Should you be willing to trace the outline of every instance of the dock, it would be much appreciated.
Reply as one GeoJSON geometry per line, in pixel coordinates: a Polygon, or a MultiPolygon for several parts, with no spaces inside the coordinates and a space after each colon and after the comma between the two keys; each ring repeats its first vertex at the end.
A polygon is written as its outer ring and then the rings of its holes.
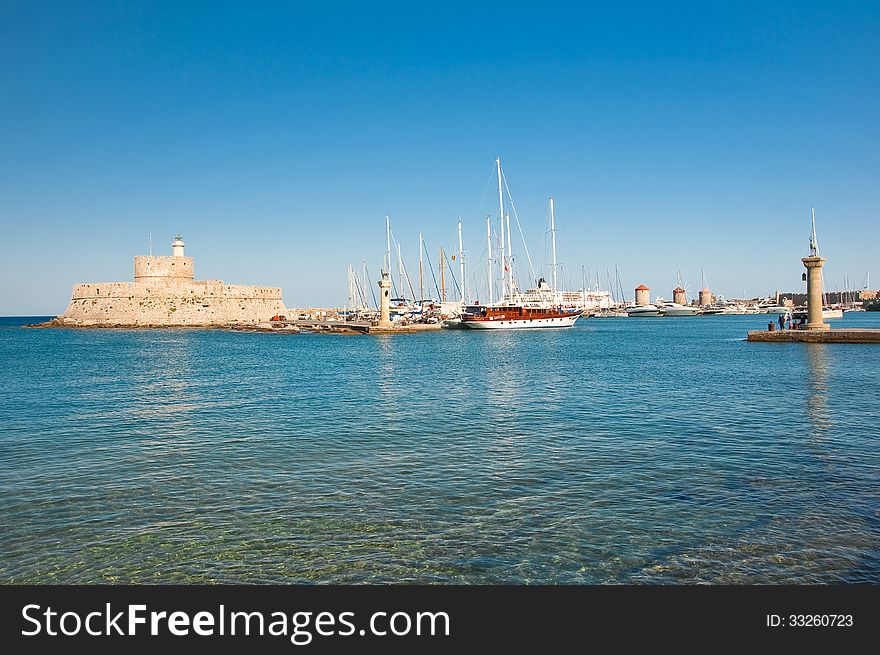
{"type": "Polygon", "coordinates": [[[837,343],[860,344],[880,344],[880,330],[872,329],[851,329],[815,330],[757,330],[748,332],[747,341],[758,342],[791,343],[795,342],[806,343],[837,343]]]}
{"type": "Polygon", "coordinates": [[[350,334],[388,334],[415,333],[442,330],[442,323],[411,323],[403,325],[382,326],[369,322],[315,320],[301,320],[273,321],[269,324],[273,331],[293,330],[303,332],[312,332],[350,334]]]}

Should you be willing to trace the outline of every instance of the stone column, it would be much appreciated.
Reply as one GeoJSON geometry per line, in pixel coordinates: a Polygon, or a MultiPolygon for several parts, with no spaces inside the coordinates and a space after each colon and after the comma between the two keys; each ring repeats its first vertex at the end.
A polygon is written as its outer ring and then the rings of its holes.
{"type": "Polygon", "coordinates": [[[818,256],[812,256],[801,259],[807,270],[807,299],[808,321],[805,328],[809,330],[830,330],[829,326],[825,323],[822,315],[823,305],[823,294],[821,270],[826,260],[818,256]]]}
{"type": "Polygon", "coordinates": [[[391,326],[390,313],[390,294],[391,282],[386,272],[382,272],[382,278],[378,283],[380,290],[380,315],[379,326],[383,327],[387,327],[391,326]]]}

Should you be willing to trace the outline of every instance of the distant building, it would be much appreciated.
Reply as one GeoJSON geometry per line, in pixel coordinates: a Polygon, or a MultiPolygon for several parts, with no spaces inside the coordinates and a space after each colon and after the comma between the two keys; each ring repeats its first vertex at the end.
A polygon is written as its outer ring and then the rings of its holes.
{"type": "Polygon", "coordinates": [[[673,291],[673,302],[683,305],[687,305],[686,290],[680,287],[676,287],[673,291]]]}

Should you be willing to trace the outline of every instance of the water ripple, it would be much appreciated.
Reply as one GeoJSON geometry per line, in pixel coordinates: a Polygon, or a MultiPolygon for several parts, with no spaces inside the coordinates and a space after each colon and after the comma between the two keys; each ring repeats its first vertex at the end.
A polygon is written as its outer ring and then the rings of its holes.
{"type": "MultiPolygon", "coordinates": [[[[708,317],[699,319],[582,321],[574,330],[349,337],[326,335],[271,335],[191,330],[20,330],[14,320],[0,318],[0,518],[0,580],[8,582],[99,582],[756,583],[880,582],[880,405],[880,348],[793,344],[746,344],[740,337],[765,322],[759,317],[708,317]]],[[[844,320],[877,324],[880,317],[868,315],[844,320]]]]}

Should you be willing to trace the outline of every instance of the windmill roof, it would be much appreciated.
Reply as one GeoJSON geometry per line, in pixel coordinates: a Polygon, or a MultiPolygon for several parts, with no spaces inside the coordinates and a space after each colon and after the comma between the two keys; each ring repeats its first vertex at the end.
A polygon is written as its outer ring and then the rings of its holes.
{"type": "Polygon", "coordinates": [[[674,290],[674,293],[678,293],[685,292],[685,289],[684,289],[680,287],[676,287],[674,290]]]}
{"type": "Polygon", "coordinates": [[[649,290],[651,289],[643,284],[636,288],[636,291],[645,290],[649,290]]]}

